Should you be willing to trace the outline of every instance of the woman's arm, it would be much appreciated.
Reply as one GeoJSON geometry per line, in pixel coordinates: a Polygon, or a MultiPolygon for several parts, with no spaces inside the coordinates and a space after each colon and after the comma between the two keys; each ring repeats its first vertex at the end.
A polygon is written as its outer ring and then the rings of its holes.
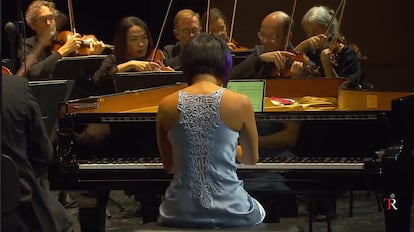
{"type": "Polygon", "coordinates": [[[249,164],[255,164],[258,160],[259,156],[258,151],[258,135],[255,118],[252,105],[249,99],[245,96],[239,97],[239,101],[241,105],[241,109],[239,114],[242,118],[243,123],[240,132],[240,136],[239,140],[242,150],[242,155],[237,157],[240,163],[249,164]]]}

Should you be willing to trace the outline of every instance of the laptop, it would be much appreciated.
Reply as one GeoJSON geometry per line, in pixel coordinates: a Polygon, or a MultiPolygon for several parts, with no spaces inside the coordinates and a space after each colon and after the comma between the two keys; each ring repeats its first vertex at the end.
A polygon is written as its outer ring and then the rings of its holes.
{"type": "Polygon", "coordinates": [[[264,102],[266,86],[266,81],[263,79],[240,79],[236,80],[229,80],[227,84],[227,89],[246,95],[251,101],[252,103],[254,112],[263,112],[264,106],[264,102]]]}

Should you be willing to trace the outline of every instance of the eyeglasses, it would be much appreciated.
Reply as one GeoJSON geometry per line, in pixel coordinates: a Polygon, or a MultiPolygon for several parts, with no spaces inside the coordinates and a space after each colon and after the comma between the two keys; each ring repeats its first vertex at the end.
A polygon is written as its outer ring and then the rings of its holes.
{"type": "Polygon", "coordinates": [[[36,21],[36,22],[44,24],[48,22],[49,21],[54,21],[56,19],[55,15],[47,15],[45,16],[40,17],[34,20],[36,21]]]}
{"type": "Polygon", "coordinates": [[[200,33],[200,28],[191,28],[193,29],[183,28],[185,29],[181,29],[180,32],[187,35],[193,34],[195,35],[200,33]]]}
{"type": "Polygon", "coordinates": [[[270,41],[271,42],[275,42],[277,38],[283,36],[283,34],[266,34],[262,32],[258,32],[258,37],[260,40],[264,40],[265,39],[270,41]]]}

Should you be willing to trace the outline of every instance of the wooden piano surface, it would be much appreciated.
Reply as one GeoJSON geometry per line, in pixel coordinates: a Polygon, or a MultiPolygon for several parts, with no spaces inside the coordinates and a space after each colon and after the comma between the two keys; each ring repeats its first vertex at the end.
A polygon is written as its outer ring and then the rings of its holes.
{"type": "Polygon", "coordinates": [[[339,89],[338,94],[338,110],[346,111],[349,110],[387,110],[387,111],[391,110],[391,104],[392,100],[414,94],[414,92],[389,92],[385,91],[363,90],[355,90],[339,89]]]}
{"type": "MultiPolygon", "coordinates": [[[[394,92],[378,91],[356,90],[346,90],[341,88],[341,84],[345,82],[345,78],[321,78],[319,79],[278,79],[266,80],[266,94],[264,112],[315,111],[340,111],[344,112],[363,111],[391,111],[391,99],[414,94],[409,92],[394,92]],[[296,99],[295,103],[287,105],[274,105],[271,100],[272,97],[296,99]],[[316,102],[308,101],[311,98],[316,102]]],[[[158,104],[162,98],[178,90],[186,87],[186,84],[175,84],[166,86],[137,90],[114,94],[98,96],[75,100],[67,101],[60,105],[60,119],[70,114],[94,114],[117,113],[156,113],[158,109],[158,104]]]]}

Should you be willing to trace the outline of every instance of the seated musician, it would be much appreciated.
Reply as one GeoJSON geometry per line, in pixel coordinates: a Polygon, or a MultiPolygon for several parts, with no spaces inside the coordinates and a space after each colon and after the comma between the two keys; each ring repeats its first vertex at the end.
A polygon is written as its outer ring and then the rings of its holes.
{"type": "Polygon", "coordinates": [[[361,77],[361,66],[359,56],[350,45],[343,42],[339,42],[343,37],[339,31],[339,25],[336,18],[332,20],[332,24],[328,29],[328,26],[334,14],[333,10],[325,6],[315,6],[308,10],[302,18],[302,26],[308,38],[303,41],[295,47],[296,51],[305,53],[315,64],[321,67],[321,76],[326,77],[347,77],[353,80],[359,80],[361,77]]]}
{"type": "MultiPolygon", "coordinates": [[[[208,30],[209,28],[209,33],[215,34],[223,38],[227,43],[230,49],[233,50],[243,48],[233,39],[230,41],[228,29],[228,23],[225,16],[224,15],[218,8],[211,8],[209,11],[210,15],[209,16],[209,23],[208,30]]],[[[201,26],[206,28],[207,13],[206,11],[202,16],[201,21],[201,26]]]]}
{"type": "Polygon", "coordinates": [[[253,109],[250,101],[246,96],[233,92],[222,87],[226,83],[232,64],[230,52],[225,41],[215,35],[202,33],[191,40],[184,48],[182,56],[183,66],[183,71],[187,78],[189,87],[165,97],[160,103],[157,118],[157,139],[162,162],[166,171],[174,174],[173,179],[166,191],[164,199],[160,207],[159,222],[168,226],[189,227],[233,227],[254,225],[262,222],[265,215],[263,207],[243,189],[243,183],[238,179],[236,171],[236,151],[238,138],[244,151],[237,159],[240,163],[249,164],[255,164],[258,159],[258,141],[253,109]]]}
{"type": "MultiPolygon", "coordinates": [[[[44,124],[38,103],[30,90],[26,79],[13,77],[8,75],[3,75],[1,79],[3,88],[2,95],[2,153],[10,157],[16,165],[19,177],[19,183],[20,193],[16,210],[7,214],[2,214],[2,227],[1,231],[48,231],[71,232],[74,228],[71,217],[59,201],[48,191],[47,186],[42,185],[39,181],[39,169],[50,165],[53,159],[53,148],[44,124]]],[[[8,192],[7,187],[2,186],[2,193],[8,192]]],[[[2,179],[7,177],[2,175],[2,179]]]]}
{"type": "Polygon", "coordinates": [[[111,77],[118,72],[135,71],[139,72],[142,71],[159,71],[163,66],[164,56],[160,50],[154,50],[154,42],[147,24],[142,19],[132,16],[124,18],[118,23],[114,37],[114,54],[108,55],[102,63],[101,67],[96,71],[92,78],[92,79],[96,84],[101,79],[111,77]]]}
{"type": "Polygon", "coordinates": [[[168,45],[164,46],[163,51],[165,58],[165,64],[171,67],[175,70],[182,70],[180,58],[182,50],[185,45],[191,38],[200,33],[201,28],[200,23],[200,18],[199,14],[189,9],[184,9],[179,11],[176,15],[174,19],[174,29],[173,31],[175,36],[178,41],[175,45],[168,45]]]}
{"type": "MultiPolygon", "coordinates": [[[[78,33],[69,36],[64,44],[58,48],[53,49],[54,41],[58,35],[56,21],[57,11],[53,2],[42,0],[38,1],[34,1],[31,3],[26,11],[26,22],[37,34],[27,39],[26,39],[19,51],[19,57],[21,66],[17,73],[18,76],[24,76],[31,80],[46,80],[51,79],[57,61],[62,57],[71,56],[75,51],[81,47],[81,37],[78,33]]],[[[101,54],[105,47],[104,43],[101,41],[95,41],[90,44],[90,54],[101,54]]]]}
{"type": "MultiPolygon", "coordinates": [[[[360,61],[356,52],[346,43],[335,43],[331,41],[327,41],[343,36],[339,34],[339,25],[336,18],[333,19],[331,27],[328,27],[335,12],[331,9],[325,6],[314,6],[306,12],[302,19],[302,26],[308,38],[300,43],[295,48],[297,51],[305,53],[315,64],[321,67],[320,71],[322,77],[347,77],[352,80],[359,81],[361,77],[361,68],[360,61]],[[340,55],[337,57],[333,59],[333,55],[340,55]]],[[[314,199],[313,211],[314,213],[313,218],[316,220],[326,220],[328,217],[332,219],[336,218],[336,196],[332,195],[333,196],[325,196],[320,199],[314,199]]]]}
{"type": "MultiPolygon", "coordinates": [[[[294,54],[288,51],[284,51],[287,39],[291,37],[291,33],[289,31],[290,20],[291,20],[290,16],[284,12],[280,11],[276,11],[267,15],[262,21],[260,31],[258,34],[261,44],[262,45],[256,45],[252,54],[239,64],[234,67],[231,74],[231,79],[273,78],[280,77],[285,67],[288,67],[288,62],[291,62],[294,54]]],[[[293,61],[289,70],[292,76],[303,76],[303,63],[298,61],[293,61]]]]}
{"type": "MultiPolygon", "coordinates": [[[[288,29],[290,18],[286,13],[279,11],[275,11],[266,16],[262,22],[259,36],[262,46],[256,46],[254,53],[247,58],[233,69],[231,78],[237,79],[241,78],[252,79],[262,79],[271,76],[271,70],[275,67],[274,63],[265,62],[270,61],[279,63],[281,68],[292,53],[284,51],[278,51],[283,49],[284,39],[289,34],[288,29]]],[[[276,157],[291,157],[295,156],[290,150],[295,146],[299,132],[300,124],[295,122],[285,123],[262,123],[257,124],[259,135],[259,147],[260,155],[276,157]]],[[[277,197],[271,198],[264,196],[256,196],[265,208],[267,213],[264,222],[276,222],[279,217],[295,216],[297,212],[296,196],[277,197]]],[[[254,173],[246,176],[245,188],[250,192],[261,191],[280,191],[289,190],[289,188],[284,182],[284,177],[277,173],[254,173]]]]}

